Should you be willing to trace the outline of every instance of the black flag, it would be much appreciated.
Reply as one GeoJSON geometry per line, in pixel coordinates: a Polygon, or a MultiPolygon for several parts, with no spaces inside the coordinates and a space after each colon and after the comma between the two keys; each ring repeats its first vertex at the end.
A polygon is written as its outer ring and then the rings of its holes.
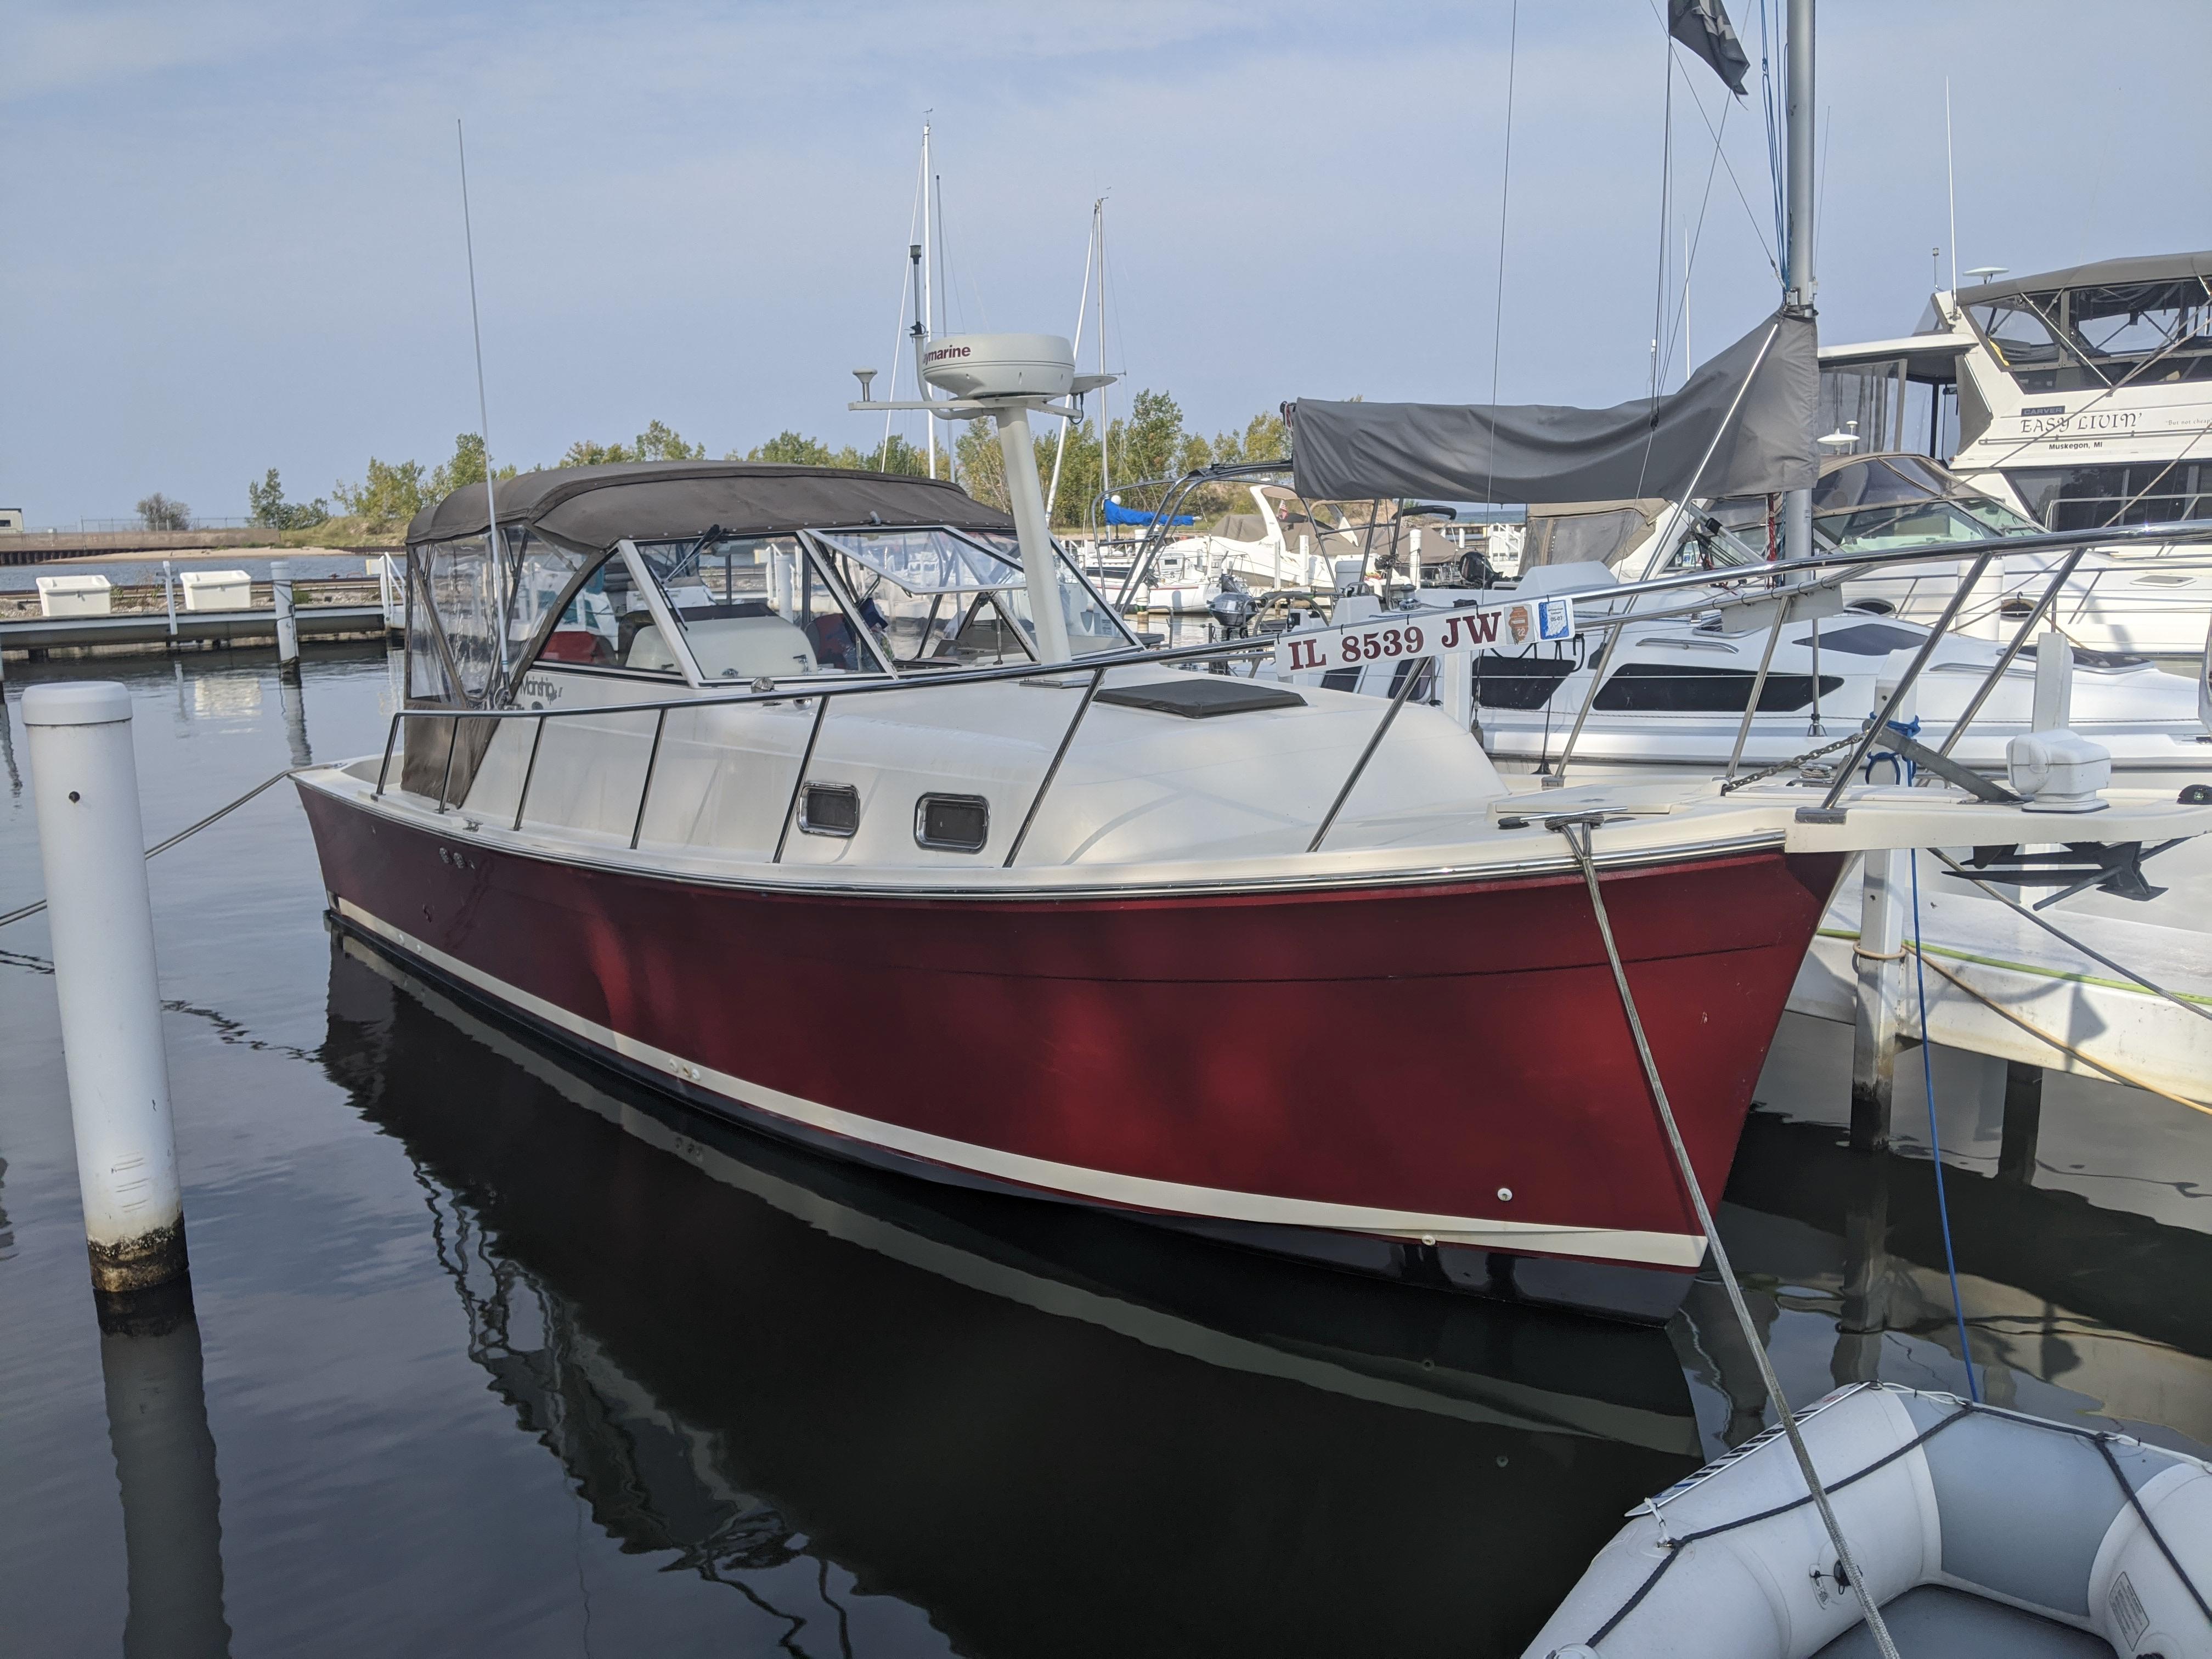
{"type": "Polygon", "coordinates": [[[1735,93],[1743,95],[1749,62],[1720,0],[1669,0],[1669,34],[1705,61],[1735,93]]]}

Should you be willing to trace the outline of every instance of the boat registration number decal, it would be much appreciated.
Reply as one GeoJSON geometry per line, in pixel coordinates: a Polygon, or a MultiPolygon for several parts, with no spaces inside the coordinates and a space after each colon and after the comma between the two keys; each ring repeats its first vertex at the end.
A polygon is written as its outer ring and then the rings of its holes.
{"type": "Polygon", "coordinates": [[[1295,673],[1390,662],[1407,659],[1465,654],[1572,638],[1574,624],[1571,599],[1560,597],[1504,605],[1442,611],[1395,613],[1346,627],[1282,635],[1277,638],[1273,665],[1279,673],[1295,673]]]}

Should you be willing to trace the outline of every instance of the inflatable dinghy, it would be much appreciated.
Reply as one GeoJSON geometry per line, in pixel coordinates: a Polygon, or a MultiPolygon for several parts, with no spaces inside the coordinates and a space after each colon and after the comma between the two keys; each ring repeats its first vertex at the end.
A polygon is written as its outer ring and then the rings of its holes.
{"type": "MultiPolygon", "coordinates": [[[[1800,1416],[1801,1429],[1848,1540],[1902,1659],[2212,1659],[2212,1465],[2116,1434],[2097,1433],[1928,1392],[1862,1383],[1832,1394],[1800,1416]]],[[[1878,1650],[1779,1429],[1770,1431],[1637,1508],[1526,1651],[1528,1659],[1870,1659],[1878,1650]]]]}

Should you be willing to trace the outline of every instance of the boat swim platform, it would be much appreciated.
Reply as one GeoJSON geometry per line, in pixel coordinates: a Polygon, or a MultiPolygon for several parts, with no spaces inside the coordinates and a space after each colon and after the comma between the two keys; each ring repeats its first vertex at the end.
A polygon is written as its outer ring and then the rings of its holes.
{"type": "MultiPolygon", "coordinates": [[[[0,657],[21,659],[234,648],[276,644],[276,613],[272,606],[250,610],[195,612],[178,611],[173,632],[169,617],[161,612],[0,621],[0,657]]],[[[295,606],[294,616],[301,641],[382,641],[387,631],[383,607],[374,604],[295,606]]]]}

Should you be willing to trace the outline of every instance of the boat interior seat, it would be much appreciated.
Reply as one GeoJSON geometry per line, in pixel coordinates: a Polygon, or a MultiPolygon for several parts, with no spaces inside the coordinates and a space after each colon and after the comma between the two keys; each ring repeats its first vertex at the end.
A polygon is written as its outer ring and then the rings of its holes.
{"type": "MultiPolygon", "coordinates": [[[[702,674],[708,678],[777,678],[811,673],[818,668],[817,659],[804,630],[782,617],[771,615],[703,618],[686,623],[685,638],[702,674]]],[[[630,642],[624,661],[629,668],[665,672],[677,667],[676,659],[657,623],[640,629],[630,642]]]]}
{"type": "MultiPolygon", "coordinates": [[[[1888,1601],[1881,1612],[1900,1653],[1942,1655],[1947,1659],[2114,1659],[2114,1650],[2098,1636],[1984,1597],[1943,1586],[1922,1584],[1888,1601]]],[[[1869,1629],[1861,1623],[1818,1650],[1812,1659],[1877,1659],[1879,1650],[1869,1629]]]]}

